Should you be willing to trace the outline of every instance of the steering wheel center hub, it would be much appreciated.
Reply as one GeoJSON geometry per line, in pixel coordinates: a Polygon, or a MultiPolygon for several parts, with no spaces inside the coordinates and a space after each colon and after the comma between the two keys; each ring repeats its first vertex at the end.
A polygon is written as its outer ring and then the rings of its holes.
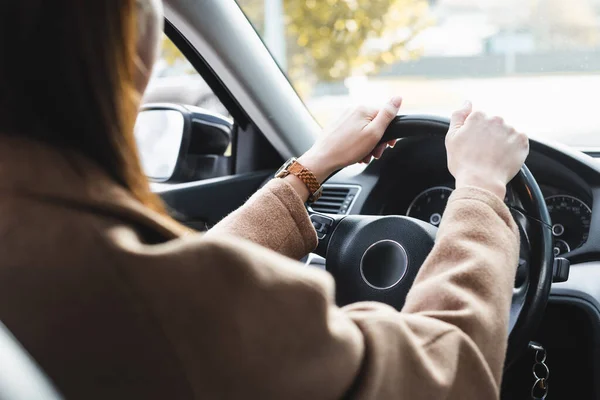
{"type": "Polygon", "coordinates": [[[392,288],[400,282],[406,274],[408,266],[408,256],[406,251],[402,245],[395,241],[391,240],[382,240],[370,246],[363,254],[360,264],[360,272],[365,283],[375,289],[384,290],[392,288]]]}
{"type": "Polygon", "coordinates": [[[337,283],[337,302],[341,305],[349,304],[359,301],[377,301],[387,303],[399,309],[403,306],[407,294],[422,264],[433,247],[437,228],[425,222],[412,218],[400,216],[371,217],[350,215],[341,220],[332,234],[328,247],[327,260],[327,269],[334,277],[337,283]]]}

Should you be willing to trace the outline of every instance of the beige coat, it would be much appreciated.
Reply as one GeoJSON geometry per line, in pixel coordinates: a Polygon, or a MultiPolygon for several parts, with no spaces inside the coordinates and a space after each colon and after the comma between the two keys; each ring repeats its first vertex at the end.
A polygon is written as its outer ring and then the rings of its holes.
{"type": "Polygon", "coordinates": [[[420,271],[402,312],[378,303],[360,303],[341,309],[334,305],[334,282],[328,274],[293,261],[316,247],[316,237],[300,198],[284,180],[274,180],[207,234],[183,235],[179,226],[143,207],[90,163],[29,141],[1,138],[0,147],[0,318],[37,360],[68,399],[440,399],[497,399],[507,341],[508,313],[518,254],[517,229],[503,201],[488,192],[473,188],[456,190],[449,201],[434,249],[420,271]]]}

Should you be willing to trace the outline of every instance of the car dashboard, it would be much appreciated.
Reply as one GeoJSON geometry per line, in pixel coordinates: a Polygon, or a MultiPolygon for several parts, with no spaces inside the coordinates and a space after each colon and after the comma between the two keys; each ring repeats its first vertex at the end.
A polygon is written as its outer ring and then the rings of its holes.
{"type": "MultiPolygon", "coordinates": [[[[446,155],[443,140],[437,138],[404,139],[379,160],[373,162],[359,173],[354,175],[341,173],[330,180],[326,186],[337,187],[345,184],[360,188],[359,198],[353,206],[342,210],[352,214],[375,215],[403,215],[423,220],[435,226],[439,226],[448,199],[454,189],[454,180],[446,165],[446,155]]],[[[568,168],[563,164],[532,148],[527,164],[537,181],[544,195],[552,223],[552,230],[554,241],[554,254],[574,261],[600,259],[600,248],[594,244],[600,242],[600,225],[598,230],[592,229],[594,202],[593,190],[597,186],[600,190],[600,182],[586,182],[578,172],[568,168]]],[[[505,200],[508,207],[519,208],[519,200],[513,193],[509,184],[505,200]]]]}
{"type": "MultiPolygon", "coordinates": [[[[585,398],[600,398],[600,367],[600,162],[584,154],[564,146],[532,140],[530,154],[526,163],[542,190],[552,222],[552,230],[555,256],[567,258],[572,264],[568,282],[553,283],[549,302],[540,329],[533,339],[542,341],[552,358],[553,379],[551,384],[554,398],[570,398],[574,384],[585,398]]],[[[400,140],[394,148],[387,151],[380,160],[376,160],[365,167],[350,167],[338,173],[324,187],[330,191],[329,201],[346,186],[352,195],[351,199],[340,197],[345,207],[338,209],[339,213],[371,215],[404,215],[420,219],[437,226],[441,221],[446,203],[454,188],[454,180],[447,168],[447,161],[443,139],[436,137],[420,137],[400,140]]],[[[531,384],[531,364],[528,356],[523,356],[505,375],[514,399],[524,393],[531,384]]],[[[505,200],[507,207],[519,207],[519,201],[508,185],[505,200]]],[[[324,263],[316,261],[322,269],[324,263]]],[[[321,204],[313,204],[316,209],[321,204]]]]}

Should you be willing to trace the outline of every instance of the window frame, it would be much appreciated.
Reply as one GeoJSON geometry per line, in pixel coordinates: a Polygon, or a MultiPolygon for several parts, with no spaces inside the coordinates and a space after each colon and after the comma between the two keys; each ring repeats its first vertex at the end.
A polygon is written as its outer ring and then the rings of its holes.
{"type": "Polygon", "coordinates": [[[232,175],[254,172],[269,169],[276,169],[283,163],[283,159],[241,106],[216,73],[183,35],[169,20],[164,18],[164,33],[179,50],[209,87],[212,92],[229,112],[233,120],[231,156],[231,171],[232,175]]]}

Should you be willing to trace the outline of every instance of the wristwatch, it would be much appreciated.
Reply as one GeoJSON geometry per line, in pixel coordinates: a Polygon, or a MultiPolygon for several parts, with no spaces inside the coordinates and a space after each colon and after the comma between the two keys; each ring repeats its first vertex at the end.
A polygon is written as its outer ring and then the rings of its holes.
{"type": "Polygon", "coordinates": [[[310,194],[308,200],[309,203],[313,203],[319,199],[322,193],[322,187],[313,173],[313,172],[306,168],[298,162],[296,158],[292,157],[284,163],[274,176],[277,178],[283,178],[291,174],[297,177],[305,184],[308,189],[310,194]]]}

